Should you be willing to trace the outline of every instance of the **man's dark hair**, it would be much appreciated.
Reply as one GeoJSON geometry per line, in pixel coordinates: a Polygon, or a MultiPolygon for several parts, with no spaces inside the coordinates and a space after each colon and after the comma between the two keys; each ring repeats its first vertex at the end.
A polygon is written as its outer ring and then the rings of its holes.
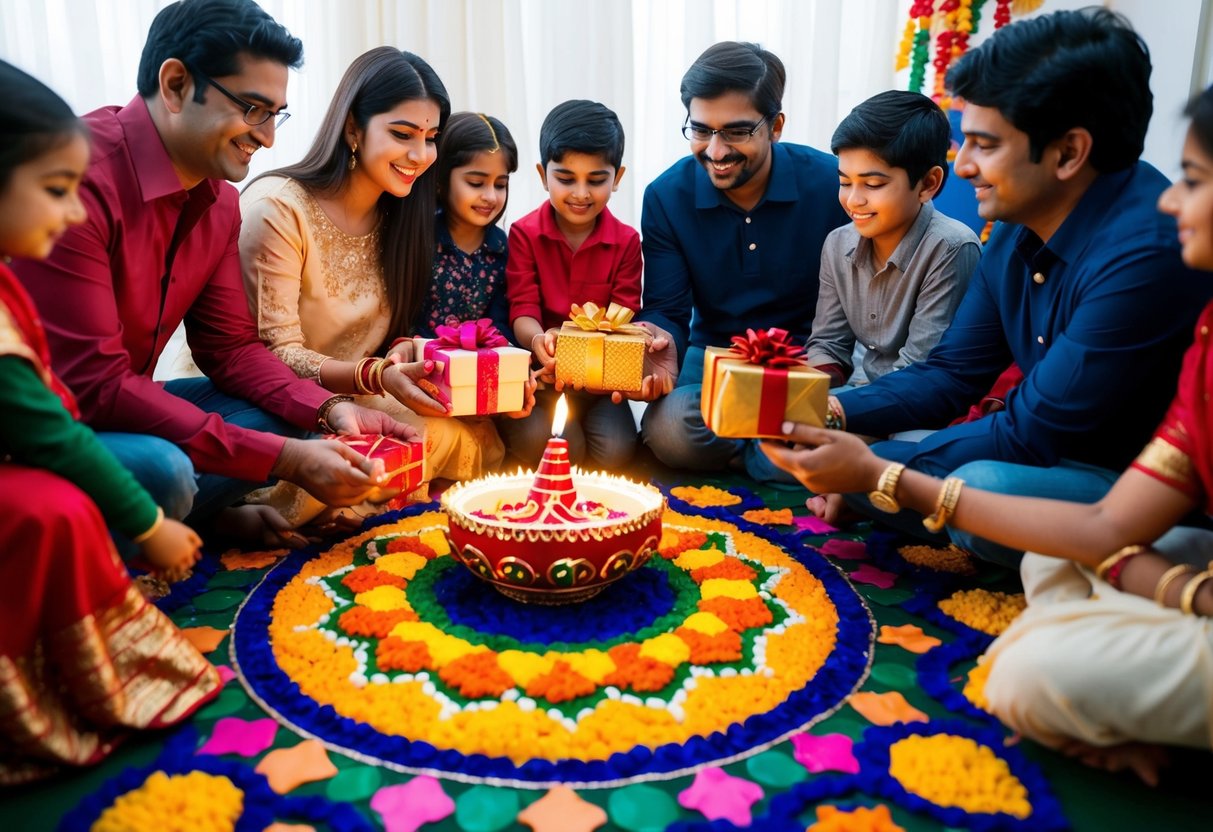
{"type": "Polygon", "coordinates": [[[754,107],[765,118],[772,119],[781,111],[786,78],[785,66],[777,56],[754,43],[725,41],[712,45],[700,55],[683,76],[680,89],[682,103],[688,110],[691,98],[714,99],[730,92],[741,92],[749,97],[754,107]]]}
{"type": "Polygon", "coordinates": [[[1123,16],[1105,9],[1092,7],[1073,11],[1061,11],[1014,23],[999,30],[985,43],[962,57],[946,76],[950,92],[975,105],[997,109],[1006,120],[1029,137],[1032,162],[1038,162],[1045,146],[1073,128],[1084,128],[1092,135],[1091,164],[1099,172],[1110,172],[1128,167],[1140,158],[1153,105],[1149,84],[1151,65],[1148,47],[1123,16]]]}
{"type": "Polygon", "coordinates": [[[947,155],[950,144],[950,125],[947,117],[935,102],[920,93],[892,89],[875,95],[856,106],[839,124],[831,138],[831,151],[835,154],[848,149],[868,149],[890,166],[903,169],[908,173],[911,188],[920,181],[933,166],[942,167],[945,182],[948,170],[947,155]]]}
{"type": "Polygon", "coordinates": [[[600,155],[611,165],[617,169],[621,166],[625,142],[624,130],[616,114],[601,103],[585,100],[570,100],[558,105],[550,111],[542,123],[539,140],[540,161],[545,168],[549,161],[559,161],[570,152],[600,155]]]}
{"type": "Polygon", "coordinates": [[[236,74],[240,71],[240,55],[273,61],[295,69],[302,65],[303,55],[302,43],[251,0],[180,0],[160,10],[153,21],[142,53],[137,76],[138,93],[146,100],[158,91],[160,67],[166,59],[176,58],[184,63],[195,82],[194,101],[204,101],[206,86],[198,76],[208,79],[236,74]]]}

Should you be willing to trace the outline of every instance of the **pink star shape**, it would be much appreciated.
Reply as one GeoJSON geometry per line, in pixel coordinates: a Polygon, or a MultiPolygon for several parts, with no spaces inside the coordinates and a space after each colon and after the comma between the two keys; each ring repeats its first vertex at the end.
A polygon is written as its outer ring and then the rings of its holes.
{"type": "Polygon", "coordinates": [[[815,534],[827,534],[837,532],[838,529],[821,519],[812,515],[796,517],[793,523],[800,529],[815,534]]]}
{"type": "Polygon", "coordinates": [[[697,810],[710,820],[725,819],[738,826],[749,826],[752,820],[751,807],[764,796],[763,789],[756,783],[729,775],[722,768],[710,767],[698,772],[691,786],[679,794],[677,802],[685,808],[697,810]]]}
{"type": "Polygon", "coordinates": [[[849,578],[853,581],[872,585],[884,589],[890,588],[895,584],[897,576],[893,573],[874,567],[869,564],[864,564],[855,570],[849,573],[849,578]]]}
{"type": "Polygon", "coordinates": [[[820,548],[821,553],[834,558],[844,560],[867,560],[866,544],[861,541],[835,539],[827,540],[820,548]]]}
{"type": "Polygon", "coordinates": [[[244,757],[253,757],[270,747],[274,740],[278,727],[277,723],[272,719],[262,719],[251,721],[233,717],[225,717],[216,722],[210,738],[196,753],[201,754],[237,754],[244,757]]]}
{"type": "Polygon", "coordinates": [[[379,789],[370,801],[371,808],[382,816],[386,832],[414,832],[426,823],[439,821],[454,813],[455,802],[446,794],[441,785],[435,778],[420,774],[407,783],[379,789]]]}
{"type": "Polygon", "coordinates": [[[820,773],[826,771],[837,771],[852,774],[859,773],[859,764],[853,753],[853,739],[843,734],[834,733],[817,736],[809,733],[803,733],[792,737],[795,759],[811,773],[820,773]]]}

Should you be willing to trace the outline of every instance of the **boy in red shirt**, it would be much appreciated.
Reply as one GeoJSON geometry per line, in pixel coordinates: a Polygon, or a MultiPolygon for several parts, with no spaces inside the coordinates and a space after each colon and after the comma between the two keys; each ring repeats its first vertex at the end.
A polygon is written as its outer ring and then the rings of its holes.
{"type": "MultiPolygon", "coordinates": [[[[638,311],[641,299],[642,254],[638,231],[618,221],[605,206],[623,178],[624,131],[615,113],[600,103],[575,99],[556,106],[541,126],[539,175],[550,200],[510,226],[506,274],[511,323],[519,345],[530,349],[541,368],[538,379],[552,384],[555,333],[569,316],[571,305],[593,302],[604,308],[613,302],[638,311]]],[[[579,463],[588,455],[597,467],[612,469],[629,461],[635,450],[638,431],[627,403],[614,403],[611,397],[567,390],[571,412],[563,434],[569,443],[571,461],[579,463]]],[[[498,425],[510,451],[525,464],[537,466],[549,435],[558,392],[550,388],[538,390],[532,416],[522,420],[501,420],[498,425]]]]}

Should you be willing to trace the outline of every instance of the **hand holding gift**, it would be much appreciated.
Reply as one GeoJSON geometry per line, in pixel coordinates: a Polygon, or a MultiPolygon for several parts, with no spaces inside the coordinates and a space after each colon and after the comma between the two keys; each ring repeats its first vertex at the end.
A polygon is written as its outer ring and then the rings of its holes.
{"type": "Polygon", "coordinates": [[[783,438],[782,424],[785,420],[821,427],[825,420],[829,383],[828,374],[808,367],[803,356],[805,348],[791,344],[787,330],[773,328],[769,330],[747,330],[746,336],[734,336],[731,348],[708,347],[705,352],[704,378],[701,396],[701,410],[705,424],[719,436],[733,438],[783,438]]]}
{"type": "Polygon", "coordinates": [[[510,346],[508,341],[487,318],[451,326],[437,326],[435,339],[414,338],[415,357],[434,362],[434,372],[424,380],[450,402],[449,416],[485,415],[523,410],[525,403],[525,387],[529,377],[530,355],[527,351],[510,346]]]}
{"type": "MultiPolygon", "coordinates": [[[[359,504],[352,506],[352,514],[360,520],[386,509],[401,507],[425,480],[424,461],[424,443],[413,428],[413,436],[407,439],[376,434],[330,435],[327,439],[345,446],[370,462],[372,487],[361,495],[359,504]]],[[[271,507],[281,515],[290,527],[296,528],[315,519],[330,506],[295,484],[282,480],[276,484],[253,492],[245,498],[247,503],[271,507]]]]}
{"type": "Polygon", "coordinates": [[[613,302],[605,309],[591,302],[581,306],[573,303],[569,320],[562,325],[555,344],[555,379],[558,387],[566,386],[598,393],[640,393],[643,387],[646,352],[652,340],[651,331],[630,322],[634,314],[632,310],[613,302]]]}

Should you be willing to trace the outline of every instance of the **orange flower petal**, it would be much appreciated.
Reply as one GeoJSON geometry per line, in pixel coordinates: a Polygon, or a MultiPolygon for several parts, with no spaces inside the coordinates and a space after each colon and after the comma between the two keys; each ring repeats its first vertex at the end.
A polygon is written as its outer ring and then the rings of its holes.
{"type": "Polygon", "coordinates": [[[928,722],[930,717],[910,704],[900,692],[879,693],[864,691],[853,694],[849,701],[851,707],[870,722],[877,725],[886,726],[901,722],[928,722]]]}
{"type": "Polygon", "coordinates": [[[286,548],[267,551],[245,552],[233,549],[221,555],[220,561],[225,570],[245,570],[260,569],[273,564],[280,558],[289,552],[286,548]]]}
{"type": "Polygon", "coordinates": [[[601,807],[583,800],[571,789],[565,786],[556,786],[518,815],[517,820],[529,827],[535,832],[591,832],[607,823],[607,814],[601,807]]]}
{"type": "Polygon", "coordinates": [[[911,652],[920,654],[926,652],[942,643],[940,639],[926,635],[919,626],[909,624],[900,626],[883,625],[877,641],[884,644],[898,645],[911,652]]]}
{"type": "Polygon", "coordinates": [[[302,784],[330,778],[337,774],[338,770],[331,762],[323,745],[318,740],[306,740],[293,747],[271,751],[258,765],[254,771],[265,776],[271,788],[279,794],[286,794],[302,784]]]}
{"type": "Polygon", "coordinates": [[[742,516],[748,521],[760,524],[783,525],[790,525],[794,523],[794,517],[790,508],[775,510],[764,508],[745,511],[742,516]]]}
{"type": "Polygon", "coordinates": [[[222,630],[207,626],[183,628],[182,633],[186,639],[204,655],[217,649],[229,631],[225,629],[222,630]]]}

